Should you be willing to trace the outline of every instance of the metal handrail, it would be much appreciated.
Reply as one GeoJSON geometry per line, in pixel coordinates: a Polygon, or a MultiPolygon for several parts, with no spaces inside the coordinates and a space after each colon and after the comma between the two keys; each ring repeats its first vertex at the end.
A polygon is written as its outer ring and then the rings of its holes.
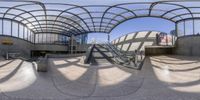
{"type": "Polygon", "coordinates": [[[109,44],[106,44],[106,45],[113,55],[115,59],[119,58],[124,62],[128,63],[129,62],[128,57],[126,57],[123,53],[116,49],[113,45],[109,44]]]}
{"type": "Polygon", "coordinates": [[[112,54],[116,63],[119,64],[123,65],[124,66],[136,69],[141,69],[142,65],[141,63],[143,62],[138,62],[138,51],[135,51],[133,55],[133,57],[129,58],[131,57],[127,57],[127,55],[122,52],[113,45],[109,43],[105,43],[105,44],[109,50],[112,54]]]}

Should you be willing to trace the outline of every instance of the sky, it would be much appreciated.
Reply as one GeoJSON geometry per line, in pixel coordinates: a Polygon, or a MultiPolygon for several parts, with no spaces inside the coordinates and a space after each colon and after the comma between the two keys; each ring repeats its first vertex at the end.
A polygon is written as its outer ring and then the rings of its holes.
{"type": "MultiPolygon", "coordinates": [[[[170,33],[170,31],[175,29],[175,24],[172,22],[164,19],[158,18],[148,17],[144,17],[146,18],[137,18],[128,20],[120,24],[116,27],[110,32],[110,39],[111,41],[120,37],[126,34],[140,31],[158,31],[168,33],[170,33]]],[[[107,41],[107,34],[101,33],[92,33],[88,34],[88,43],[89,43],[95,39],[96,41],[103,42],[107,41]]]]}

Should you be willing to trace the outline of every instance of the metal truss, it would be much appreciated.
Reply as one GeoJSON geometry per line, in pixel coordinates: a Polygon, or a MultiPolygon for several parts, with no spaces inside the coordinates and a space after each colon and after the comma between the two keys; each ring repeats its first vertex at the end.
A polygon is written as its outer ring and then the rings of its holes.
{"type": "Polygon", "coordinates": [[[200,1],[194,0],[189,0],[191,1],[185,0],[166,1],[150,2],[143,2],[125,3],[113,5],[86,5],[82,6],[73,4],[53,3],[45,3],[33,1],[20,0],[16,1],[10,0],[0,0],[0,18],[9,20],[17,22],[27,27],[36,34],[49,33],[64,34],[67,36],[75,35],[73,36],[90,33],[92,32],[109,33],[116,27],[120,24],[127,20],[135,18],[148,17],[152,17],[161,18],[177,23],[184,20],[191,19],[200,19],[200,1]]]}

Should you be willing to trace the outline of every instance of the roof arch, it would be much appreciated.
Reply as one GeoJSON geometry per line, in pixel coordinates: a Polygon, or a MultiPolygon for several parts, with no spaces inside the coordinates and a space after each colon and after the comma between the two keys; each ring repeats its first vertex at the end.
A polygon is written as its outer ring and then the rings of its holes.
{"type": "Polygon", "coordinates": [[[69,36],[72,35],[78,35],[95,32],[108,33],[112,31],[116,26],[125,21],[130,19],[142,17],[156,17],[161,18],[172,21],[172,22],[176,23],[183,20],[192,19],[200,19],[200,1],[192,0],[188,1],[184,0],[168,1],[146,2],[140,2],[126,3],[106,5],[78,5],[74,4],[54,3],[46,3],[31,1],[8,1],[4,0],[0,2],[0,17],[2,18],[15,20],[25,25],[35,33],[51,33],[55,32],[56,33],[65,34],[69,36]]]}

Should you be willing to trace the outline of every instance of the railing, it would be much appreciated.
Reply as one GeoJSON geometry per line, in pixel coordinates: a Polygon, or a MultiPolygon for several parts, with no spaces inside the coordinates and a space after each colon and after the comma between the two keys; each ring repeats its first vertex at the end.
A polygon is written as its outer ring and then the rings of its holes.
{"type": "Polygon", "coordinates": [[[141,69],[143,62],[143,56],[141,55],[142,53],[137,51],[137,50],[130,56],[129,54],[129,56],[125,53],[121,51],[116,47],[113,45],[109,43],[105,43],[106,46],[112,54],[114,58],[115,63],[128,67],[136,69],[139,69],[137,70],[141,69]]]}
{"type": "Polygon", "coordinates": [[[27,61],[31,61],[32,59],[28,57],[24,57],[20,52],[7,52],[6,54],[6,58],[7,60],[11,58],[12,59],[19,59],[27,61]]]}
{"type": "Polygon", "coordinates": [[[128,58],[124,55],[126,54],[124,54],[115,47],[112,45],[108,43],[109,44],[105,44],[109,50],[113,55],[115,59],[116,60],[120,60],[121,59],[123,62],[128,62],[128,58]],[[121,58],[119,59],[117,58],[121,58]]]}
{"type": "Polygon", "coordinates": [[[24,57],[18,52],[10,52],[6,54],[6,59],[12,58],[13,59],[21,59],[22,60],[31,62],[38,72],[47,72],[48,64],[48,54],[45,55],[45,57],[41,57],[36,60],[35,60],[32,58],[28,58],[24,57]]]}

